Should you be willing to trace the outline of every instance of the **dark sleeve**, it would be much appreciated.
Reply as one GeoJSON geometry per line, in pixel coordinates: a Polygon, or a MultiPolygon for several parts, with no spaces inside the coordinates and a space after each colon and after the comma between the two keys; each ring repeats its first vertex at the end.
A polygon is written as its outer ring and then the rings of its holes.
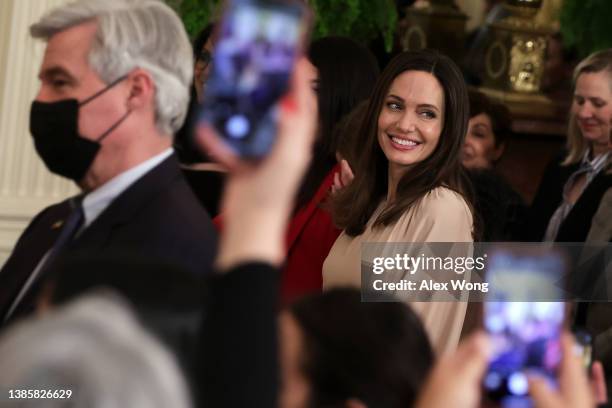
{"type": "Polygon", "coordinates": [[[202,330],[200,385],[198,392],[203,407],[276,407],[279,379],[278,366],[277,323],[279,273],[277,269],[265,263],[245,263],[211,279],[209,288],[210,302],[202,330]]]}
{"type": "Polygon", "coordinates": [[[522,237],[524,241],[529,241],[538,242],[542,240],[551,217],[561,203],[563,186],[567,177],[567,169],[562,169],[560,164],[564,155],[558,155],[555,159],[548,164],[545,171],[534,199],[528,211],[524,237],[522,237]]]}
{"type": "Polygon", "coordinates": [[[507,184],[504,186],[505,190],[505,222],[503,230],[503,236],[505,241],[521,241],[522,236],[524,230],[525,232],[528,209],[522,197],[507,184]]]}
{"type": "Polygon", "coordinates": [[[194,127],[196,123],[199,109],[199,105],[197,101],[197,95],[191,86],[191,94],[185,119],[183,125],[176,133],[174,139],[174,148],[178,156],[181,163],[188,164],[208,161],[205,155],[201,153],[199,148],[195,144],[193,135],[194,127]]]}

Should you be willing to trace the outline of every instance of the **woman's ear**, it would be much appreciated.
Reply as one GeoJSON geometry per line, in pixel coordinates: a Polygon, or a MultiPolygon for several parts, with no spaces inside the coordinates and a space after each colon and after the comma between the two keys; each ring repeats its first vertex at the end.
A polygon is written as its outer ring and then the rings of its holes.
{"type": "Polygon", "coordinates": [[[348,408],[367,408],[367,407],[364,403],[357,399],[353,398],[350,399],[345,402],[345,407],[348,408]]]}
{"type": "Polygon", "coordinates": [[[492,160],[493,162],[497,162],[501,157],[503,154],[505,150],[506,145],[504,141],[497,146],[496,145],[492,153],[492,160]]]}

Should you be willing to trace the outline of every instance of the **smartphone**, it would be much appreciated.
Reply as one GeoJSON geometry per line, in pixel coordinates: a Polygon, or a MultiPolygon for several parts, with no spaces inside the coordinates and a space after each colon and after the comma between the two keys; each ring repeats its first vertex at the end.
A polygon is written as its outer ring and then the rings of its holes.
{"type": "Polygon", "coordinates": [[[236,155],[245,159],[260,159],[269,152],[275,140],[279,111],[279,100],[287,92],[291,75],[297,58],[301,54],[307,28],[306,10],[302,2],[283,0],[230,0],[218,28],[212,59],[211,72],[206,84],[206,92],[198,120],[211,126],[236,155]]]}
{"type": "Polygon", "coordinates": [[[574,335],[576,342],[575,349],[576,353],[580,356],[584,368],[588,375],[592,374],[591,373],[591,369],[593,361],[593,337],[587,329],[583,328],[574,328],[572,331],[574,335]]]}
{"type": "Polygon", "coordinates": [[[528,394],[528,374],[535,374],[548,380],[553,387],[557,386],[558,371],[562,355],[560,342],[565,316],[565,304],[562,300],[562,287],[559,283],[566,267],[564,259],[557,253],[528,254],[510,251],[499,251],[490,256],[486,276],[489,283],[489,294],[484,306],[484,326],[492,341],[493,351],[483,383],[487,397],[504,407],[515,408],[526,408],[534,406],[528,394]]]}

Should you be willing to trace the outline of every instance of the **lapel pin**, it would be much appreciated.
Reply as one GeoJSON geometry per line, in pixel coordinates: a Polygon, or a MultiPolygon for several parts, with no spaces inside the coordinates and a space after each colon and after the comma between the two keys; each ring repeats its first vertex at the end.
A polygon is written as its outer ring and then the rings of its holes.
{"type": "Polygon", "coordinates": [[[61,227],[63,225],[64,221],[65,220],[58,220],[60,221],[56,221],[53,225],[52,223],[51,229],[57,229],[61,227]]]}

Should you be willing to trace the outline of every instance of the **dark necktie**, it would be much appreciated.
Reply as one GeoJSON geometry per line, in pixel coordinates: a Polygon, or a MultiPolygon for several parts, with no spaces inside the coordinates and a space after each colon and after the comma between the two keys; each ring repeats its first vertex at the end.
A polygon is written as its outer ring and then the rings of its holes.
{"type": "Polygon", "coordinates": [[[4,319],[5,322],[10,321],[13,317],[30,312],[34,307],[34,303],[39,293],[42,286],[42,282],[49,269],[72,240],[82,225],[84,220],[84,214],[82,204],[83,196],[77,196],[70,200],[71,212],[64,222],[62,229],[57,239],[48,253],[43,263],[36,267],[15,299],[4,319]]]}
{"type": "Polygon", "coordinates": [[[57,258],[57,257],[68,245],[72,240],[82,225],[84,220],[84,214],[82,204],[83,196],[78,196],[70,200],[70,203],[72,210],[68,217],[64,222],[61,232],[50,251],[45,263],[41,267],[41,271],[48,269],[57,258]]]}

